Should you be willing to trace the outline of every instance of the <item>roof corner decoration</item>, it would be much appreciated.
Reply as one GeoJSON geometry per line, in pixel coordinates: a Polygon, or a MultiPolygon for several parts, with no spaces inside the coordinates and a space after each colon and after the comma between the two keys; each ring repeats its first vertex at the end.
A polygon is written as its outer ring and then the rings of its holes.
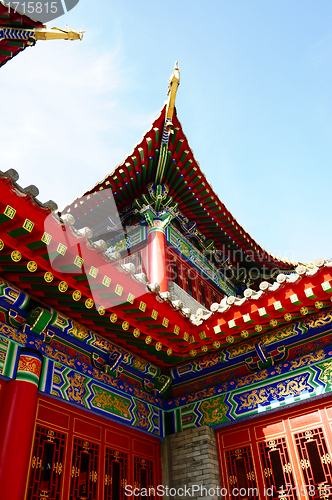
{"type": "Polygon", "coordinates": [[[28,16],[17,11],[11,5],[0,2],[0,67],[3,65],[27,47],[35,45],[37,40],[65,39],[68,40],[82,40],[83,36],[83,31],[76,31],[68,27],[64,30],[57,28],[48,29],[41,21],[32,19],[28,16]]]}
{"type": "Polygon", "coordinates": [[[173,73],[169,79],[168,96],[169,96],[167,104],[166,112],[161,145],[160,152],[159,160],[157,168],[155,180],[155,184],[157,185],[161,184],[164,174],[166,163],[167,157],[168,143],[170,134],[173,133],[174,127],[172,120],[175,106],[175,102],[177,90],[180,83],[180,74],[178,64],[176,61],[173,73]]]}
{"type": "MultiPolygon", "coordinates": [[[[177,115],[175,104],[176,93],[180,81],[179,70],[177,64],[169,81],[168,100],[150,128],[128,156],[109,174],[82,196],[88,196],[87,201],[94,206],[97,202],[99,192],[111,188],[118,211],[123,220],[135,213],[145,210],[144,217],[151,215],[145,207],[149,207],[157,218],[167,212],[176,218],[185,236],[194,239],[204,252],[209,252],[209,258],[214,259],[221,268],[235,278],[239,287],[254,285],[259,286],[260,278],[274,280],[280,272],[291,273],[297,264],[288,259],[282,260],[266,251],[243,229],[216,194],[209,183],[194,156],[177,115]],[[260,272],[254,275],[256,269],[260,272]]],[[[69,212],[79,219],[79,229],[91,223],[79,198],[64,209],[64,213],[69,212]]]]}
{"type": "Polygon", "coordinates": [[[56,39],[75,40],[82,40],[84,31],[76,31],[68,27],[64,30],[55,27],[51,29],[43,28],[35,28],[35,40],[52,40],[56,39]]]}

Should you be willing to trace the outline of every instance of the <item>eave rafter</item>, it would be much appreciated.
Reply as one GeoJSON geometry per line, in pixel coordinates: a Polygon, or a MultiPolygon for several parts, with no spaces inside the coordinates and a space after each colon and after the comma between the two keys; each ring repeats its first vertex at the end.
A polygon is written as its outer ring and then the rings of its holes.
{"type": "Polygon", "coordinates": [[[64,216],[62,220],[53,216],[47,207],[34,199],[32,187],[19,192],[17,183],[2,175],[0,179],[1,198],[0,205],[0,274],[6,279],[52,308],[70,316],[102,335],[157,364],[169,366],[192,357],[227,347],[230,343],[239,342],[248,337],[257,337],[297,318],[331,305],[332,279],[331,264],[319,259],[311,269],[299,265],[293,276],[279,275],[276,283],[261,282],[259,293],[250,289],[246,290],[243,298],[225,297],[221,304],[213,304],[213,315],[208,320],[198,316],[197,325],[191,323],[171,299],[168,293],[158,293],[158,289],[148,283],[145,275],[135,275],[135,270],[117,261],[118,256],[105,253],[106,245],[101,241],[94,242],[86,238],[87,228],[80,232],[71,228],[71,216],[64,216]]]}
{"type": "Polygon", "coordinates": [[[158,362],[169,364],[188,357],[191,326],[186,319],[174,312],[173,308],[155,295],[157,290],[147,283],[146,276],[135,275],[133,269],[118,262],[111,256],[105,254],[105,248],[100,241],[95,243],[83,237],[69,227],[70,218],[62,221],[53,216],[48,209],[41,209],[28,195],[20,197],[6,177],[0,180],[2,196],[0,203],[0,272],[3,277],[48,305],[70,316],[109,338],[123,344],[128,348],[158,362]]]}

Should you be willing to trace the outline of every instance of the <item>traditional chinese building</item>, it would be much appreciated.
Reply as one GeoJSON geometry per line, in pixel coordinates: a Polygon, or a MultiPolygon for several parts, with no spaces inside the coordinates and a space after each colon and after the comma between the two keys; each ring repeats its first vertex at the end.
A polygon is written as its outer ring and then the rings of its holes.
{"type": "MultiPolygon", "coordinates": [[[[60,214],[54,201],[41,202],[36,186],[20,187],[18,173],[11,169],[0,173],[0,497],[7,500],[126,499],[126,487],[139,489],[167,485],[176,489],[194,484],[207,489],[192,495],[196,498],[296,499],[307,485],[307,498],[332,498],[323,488],[332,482],[331,448],[332,403],[331,392],[332,348],[332,263],[319,259],[307,265],[277,259],[253,240],[221,202],[198,165],[176,114],[175,99],[180,79],[177,65],[169,81],[168,101],[144,137],[122,164],[60,214]]],[[[2,41],[7,60],[14,56],[14,47],[23,48],[45,28],[20,15],[21,28],[29,34],[18,33],[17,18],[0,3],[2,41]],[[13,44],[13,37],[22,36],[21,46],[13,44]]],[[[160,498],[151,493],[137,498],[160,498]]]]}

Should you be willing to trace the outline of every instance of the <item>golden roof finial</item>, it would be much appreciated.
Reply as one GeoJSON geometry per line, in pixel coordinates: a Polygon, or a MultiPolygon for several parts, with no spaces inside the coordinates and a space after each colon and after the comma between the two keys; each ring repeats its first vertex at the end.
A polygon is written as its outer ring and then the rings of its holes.
{"type": "Polygon", "coordinates": [[[37,28],[34,30],[35,34],[35,39],[38,40],[67,39],[65,40],[82,40],[84,31],[76,31],[66,26],[67,29],[63,30],[55,27],[51,29],[43,28],[37,28]]]}
{"type": "Polygon", "coordinates": [[[180,83],[180,73],[178,65],[178,61],[175,64],[174,70],[171,76],[168,81],[169,81],[168,94],[169,95],[166,112],[166,121],[167,119],[171,120],[172,118],[175,105],[175,102],[177,90],[180,83]]]}

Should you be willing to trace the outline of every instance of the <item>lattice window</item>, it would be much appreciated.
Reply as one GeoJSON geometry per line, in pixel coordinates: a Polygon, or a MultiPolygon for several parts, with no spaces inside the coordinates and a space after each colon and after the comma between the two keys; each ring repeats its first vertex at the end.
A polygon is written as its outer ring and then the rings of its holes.
{"type": "Polygon", "coordinates": [[[269,497],[271,500],[283,498],[283,499],[292,500],[297,498],[296,492],[297,492],[294,480],[292,468],[285,437],[280,438],[261,443],[260,442],[259,446],[263,467],[263,472],[266,484],[266,489],[270,493],[269,497]]]}
{"type": "MultiPolygon", "coordinates": [[[[156,485],[154,485],[153,480],[154,471],[153,468],[153,462],[145,459],[134,456],[134,487],[141,489],[146,488],[149,494],[149,489],[156,488],[156,485]]],[[[141,495],[134,498],[141,500],[151,500],[155,498],[154,494],[145,496],[141,495]]]]}
{"type": "Polygon", "coordinates": [[[332,498],[332,495],[324,495],[324,485],[332,485],[332,469],[331,464],[332,458],[327,446],[322,428],[315,429],[294,434],[294,438],[298,454],[300,459],[300,464],[306,485],[312,485],[312,490],[315,494],[310,496],[311,499],[326,498],[332,498]]]}
{"type": "Polygon", "coordinates": [[[61,486],[63,472],[63,459],[66,441],[66,435],[56,431],[37,425],[32,459],[27,498],[27,500],[60,500],[61,486]]]}
{"type": "Polygon", "coordinates": [[[128,497],[125,496],[125,487],[127,483],[127,472],[128,458],[127,454],[114,450],[106,448],[105,473],[105,500],[124,500],[128,497]]]}
{"type": "Polygon", "coordinates": [[[226,452],[226,460],[228,469],[231,497],[232,499],[245,498],[249,498],[252,500],[258,500],[258,488],[256,484],[251,450],[249,446],[244,447],[229,451],[226,452]],[[239,492],[239,495],[232,495],[235,491],[239,492]]]}
{"type": "Polygon", "coordinates": [[[84,499],[93,500],[97,499],[98,469],[98,458],[99,452],[98,445],[75,437],[74,439],[73,454],[71,473],[71,477],[70,500],[84,499]]]}

